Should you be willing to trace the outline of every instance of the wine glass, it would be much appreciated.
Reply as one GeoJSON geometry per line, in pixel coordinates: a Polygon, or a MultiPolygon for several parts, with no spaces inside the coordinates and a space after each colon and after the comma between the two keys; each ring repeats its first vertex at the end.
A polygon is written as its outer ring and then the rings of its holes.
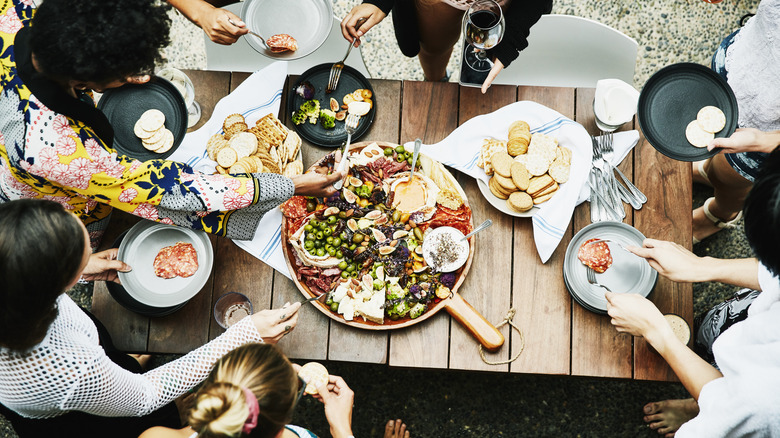
{"type": "Polygon", "coordinates": [[[197,124],[201,117],[201,110],[200,106],[195,100],[194,85],[188,76],[180,70],[172,67],[167,67],[158,71],[156,75],[171,82],[177,88],[184,98],[188,113],[188,120],[187,127],[189,128],[197,124]]]}
{"type": "Polygon", "coordinates": [[[474,70],[483,72],[492,69],[493,63],[487,56],[486,50],[493,48],[501,41],[505,28],[505,22],[502,10],[499,4],[492,0],[476,0],[463,16],[463,28],[465,39],[468,44],[464,51],[465,63],[474,70]]]}

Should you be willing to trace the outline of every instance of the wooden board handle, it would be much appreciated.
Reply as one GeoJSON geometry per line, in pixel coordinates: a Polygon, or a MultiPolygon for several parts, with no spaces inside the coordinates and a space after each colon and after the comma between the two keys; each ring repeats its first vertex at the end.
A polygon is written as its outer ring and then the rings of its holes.
{"type": "Polygon", "coordinates": [[[452,297],[447,301],[446,308],[449,314],[454,318],[482,344],[484,348],[490,351],[494,351],[500,348],[504,342],[504,336],[466,301],[458,294],[458,293],[454,293],[452,297]]]}

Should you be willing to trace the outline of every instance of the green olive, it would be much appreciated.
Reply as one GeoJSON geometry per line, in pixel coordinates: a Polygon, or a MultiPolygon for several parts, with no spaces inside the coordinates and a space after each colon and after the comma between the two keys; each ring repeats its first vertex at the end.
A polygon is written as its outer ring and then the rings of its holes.
{"type": "Polygon", "coordinates": [[[322,240],[325,236],[323,232],[321,231],[317,231],[315,235],[316,235],[317,240],[322,240]]]}
{"type": "Polygon", "coordinates": [[[322,232],[324,236],[330,236],[332,235],[332,231],[331,228],[327,227],[326,227],[320,232],[322,232]]]}
{"type": "Polygon", "coordinates": [[[418,241],[422,241],[423,239],[423,234],[419,227],[415,227],[414,229],[413,227],[413,232],[414,236],[418,241]]]}
{"type": "Polygon", "coordinates": [[[327,223],[332,225],[333,224],[338,221],[338,217],[334,215],[328,216],[327,223]]]}
{"type": "Polygon", "coordinates": [[[332,302],[330,306],[331,311],[336,312],[338,311],[339,303],[335,302],[332,302]]]}
{"type": "Polygon", "coordinates": [[[338,268],[342,270],[343,271],[347,269],[348,263],[347,262],[342,260],[338,265],[338,268]]]}
{"type": "Polygon", "coordinates": [[[347,272],[351,272],[355,271],[355,267],[354,264],[349,264],[346,269],[347,272]]]}
{"type": "Polygon", "coordinates": [[[329,236],[326,238],[326,242],[331,245],[333,245],[334,238],[331,236],[329,236]]]}
{"type": "Polygon", "coordinates": [[[304,248],[307,250],[311,250],[313,247],[314,249],[314,242],[310,240],[307,240],[304,245],[304,248]]]}
{"type": "Polygon", "coordinates": [[[399,210],[395,210],[392,215],[392,222],[397,223],[399,222],[401,217],[401,213],[399,210]]]}
{"type": "Polygon", "coordinates": [[[344,255],[342,251],[340,250],[336,250],[335,257],[341,259],[345,256],[344,255]]]}
{"type": "Polygon", "coordinates": [[[340,274],[341,278],[345,279],[349,277],[349,272],[348,272],[344,270],[340,274]]]}
{"type": "Polygon", "coordinates": [[[333,240],[330,243],[335,247],[340,247],[342,242],[342,240],[338,237],[333,237],[331,236],[328,238],[333,240]]]}
{"type": "Polygon", "coordinates": [[[385,148],[384,149],[384,155],[387,156],[391,156],[393,153],[393,149],[389,147],[385,148]]]}
{"type": "Polygon", "coordinates": [[[332,257],[335,256],[336,250],[333,248],[331,247],[327,249],[328,254],[332,257]]]}
{"type": "Polygon", "coordinates": [[[405,147],[402,145],[400,145],[395,148],[395,152],[399,153],[404,153],[405,151],[405,147]]]}
{"type": "Polygon", "coordinates": [[[362,234],[356,233],[353,235],[352,242],[356,244],[360,243],[364,240],[364,236],[362,234]]]}
{"type": "Polygon", "coordinates": [[[347,217],[347,213],[345,211],[341,211],[338,213],[338,217],[342,219],[346,219],[347,217]]]}
{"type": "Polygon", "coordinates": [[[317,254],[317,256],[321,257],[325,256],[326,252],[324,248],[320,247],[321,248],[318,248],[316,252],[317,254]]]}
{"type": "Polygon", "coordinates": [[[310,232],[314,229],[312,225],[308,224],[304,226],[304,231],[308,233],[309,232],[310,232]]]}
{"type": "Polygon", "coordinates": [[[313,228],[319,227],[320,222],[316,219],[311,219],[309,223],[313,228]]]}
{"type": "Polygon", "coordinates": [[[342,231],[342,232],[339,236],[342,241],[346,241],[347,239],[347,235],[346,231],[342,231]]]}
{"type": "Polygon", "coordinates": [[[396,157],[396,161],[400,163],[405,161],[405,158],[400,155],[402,154],[400,154],[396,157]]]}
{"type": "Polygon", "coordinates": [[[353,251],[356,249],[357,245],[353,243],[354,244],[349,245],[349,249],[353,251]]]}
{"type": "Polygon", "coordinates": [[[407,160],[406,158],[407,163],[411,166],[412,162],[412,157],[407,157],[407,160]]]}
{"type": "Polygon", "coordinates": [[[311,241],[316,239],[316,233],[307,233],[305,239],[307,241],[311,241]]]}
{"type": "Polygon", "coordinates": [[[317,205],[317,203],[313,201],[308,201],[306,206],[307,212],[311,212],[315,210],[317,205]]]}

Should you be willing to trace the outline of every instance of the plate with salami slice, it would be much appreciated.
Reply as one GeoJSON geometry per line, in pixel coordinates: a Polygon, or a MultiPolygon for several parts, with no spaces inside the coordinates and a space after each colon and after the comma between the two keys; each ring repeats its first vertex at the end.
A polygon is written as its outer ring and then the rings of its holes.
{"type": "Polygon", "coordinates": [[[606,314],[607,304],[603,289],[590,284],[586,277],[586,263],[596,271],[597,281],[617,293],[635,293],[646,297],[652,292],[657,280],[657,272],[643,259],[628,252],[620,246],[641,246],[645,236],[633,227],[620,222],[596,222],[582,229],[573,238],[566,250],[563,273],[566,286],[573,298],[586,309],[596,313],[606,314]]]}
{"type": "Polygon", "coordinates": [[[127,294],[137,303],[154,308],[165,308],[179,305],[186,302],[199,292],[208,280],[213,264],[213,251],[211,243],[205,232],[143,220],[130,229],[120,245],[117,257],[131,266],[134,270],[124,273],[119,271],[119,278],[127,294]]]}

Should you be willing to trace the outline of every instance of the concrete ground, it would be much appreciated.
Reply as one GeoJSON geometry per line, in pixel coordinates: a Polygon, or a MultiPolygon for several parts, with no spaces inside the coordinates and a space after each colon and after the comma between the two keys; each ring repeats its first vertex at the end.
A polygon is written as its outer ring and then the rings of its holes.
{"type": "MultiPolygon", "coordinates": [[[[686,397],[686,391],[678,384],[587,378],[403,369],[333,362],[324,364],[332,373],[344,376],[356,394],[353,418],[355,435],[359,437],[380,437],[387,419],[401,418],[407,423],[413,437],[532,437],[543,436],[566,437],[657,437],[642,421],[641,407],[649,401],[686,397]]],[[[714,5],[697,0],[653,0],[640,2],[563,0],[555,3],[554,12],[588,17],[619,29],[640,42],[634,85],[639,88],[655,70],[672,63],[688,61],[706,64],[722,38],[736,28],[741,15],[755,10],[758,0],[729,1],[714,5]]],[[[370,32],[371,41],[365,41],[362,53],[372,77],[399,79],[423,79],[417,60],[404,58],[397,50],[389,18],[370,32]]],[[[206,62],[200,30],[176,16],[172,44],[166,52],[170,65],[181,68],[203,68],[206,62]]],[[[726,258],[751,256],[742,228],[724,230],[693,248],[697,254],[726,258]]],[[[693,284],[694,310],[697,316],[732,295],[737,288],[717,284],[693,284]]],[[[306,397],[296,410],[294,423],[307,427],[322,436],[329,436],[321,405],[306,397]]],[[[84,308],[91,306],[91,287],[81,287],[69,292],[84,308]]],[[[712,189],[694,186],[694,207],[712,195],[712,189]]],[[[342,17],[357,1],[336,0],[334,10],[342,17]]],[[[16,437],[7,421],[0,416],[0,438],[16,437]]],[[[170,360],[170,356],[154,358],[155,365],[170,360]]],[[[450,71],[456,72],[457,59],[453,59],[450,71]]]]}

